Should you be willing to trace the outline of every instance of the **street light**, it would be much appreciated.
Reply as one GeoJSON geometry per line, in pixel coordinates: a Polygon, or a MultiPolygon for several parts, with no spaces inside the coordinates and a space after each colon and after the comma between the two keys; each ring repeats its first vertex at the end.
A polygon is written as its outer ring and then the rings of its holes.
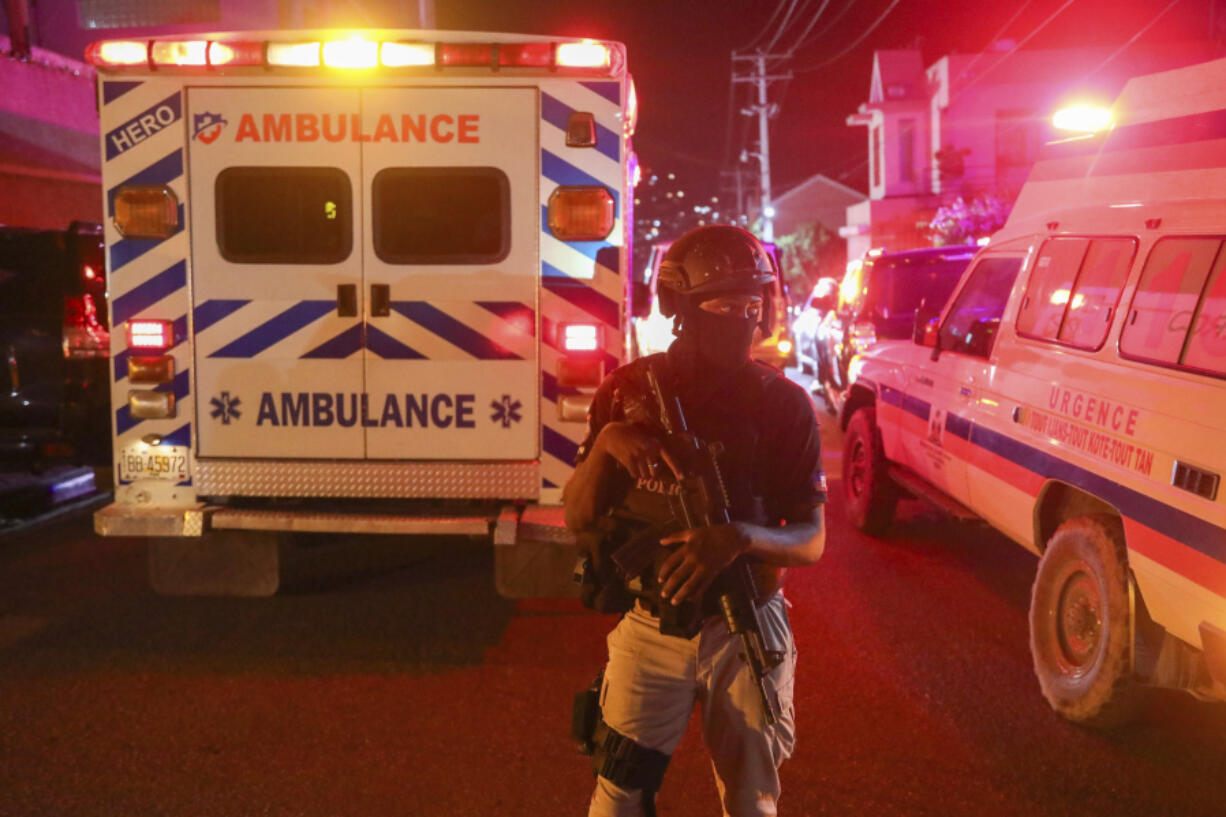
{"type": "Polygon", "coordinates": [[[1113,117],[1110,109],[1105,107],[1086,104],[1077,104],[1058,110],[1053,116],[1052,121],[1053,127],[1059,130],[1077,133],[1090,134],[1107,130],[1113,125],[1113,117]]]}

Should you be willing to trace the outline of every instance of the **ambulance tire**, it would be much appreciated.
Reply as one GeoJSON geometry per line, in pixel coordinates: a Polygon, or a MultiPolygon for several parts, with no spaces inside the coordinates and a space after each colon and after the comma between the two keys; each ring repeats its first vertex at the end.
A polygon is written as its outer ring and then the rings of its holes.
{"type": "Polygon", "coordinates": [[[219,596],[266,597],[276,593],[280,583],[280,550],[282,534],[272,531],[218,530],[194,537],[171,537],[151,538],[148,543],[148,567],[151,586],[157,594],[168,596],[219,596]]]}
{"type": "Polygon", "coordinates": [[[1092,514],[1065,520],[1051,537],[1041,559],[1033,586],[1030,613],[1030,645],[1035,671],[1045,698],[1056,712],[1074,722],[1103,730],[1121,725],[1133,719],[1139,702],[1139,687],[1131,670],[1132,637],[1129,569],[1123,533],[1118,518],[1108,514],[1092,514]]]}
{"type": "Polygon", "coordinates": [[[849,422],[844,441],[842,479],[848,518],[854,528],[871,535],[884,534],[892,525],[899,494],[898,486],[890,479],[880,434],[875,421],[875,407],[865,406],[856,411],[849,422]]]}

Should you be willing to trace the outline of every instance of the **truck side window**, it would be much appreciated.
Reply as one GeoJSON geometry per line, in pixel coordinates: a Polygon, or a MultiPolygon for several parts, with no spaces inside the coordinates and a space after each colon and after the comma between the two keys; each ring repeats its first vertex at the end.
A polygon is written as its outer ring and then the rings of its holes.
{"type": "Polygon", "coordinates": [[[957,297],[940,331],[940,349],[983,357],[989,356],[997,329],[1012,287],[1022,264],[1022,258],[990,257],[982,260],[976,265],[957,297]]]}
{"type": "Polygon", "coordinates": [[[1194,328],[1186,344],[1183,365],[1218,375],[1226,375],[1226,253],[1220,253],[1212,272],[1204,295],[1190,324],[1194,328]]]}
{"type": "Polygon", "coordinates": [[[332,264],[344,261],[352,252],[352,196],[350,180],[341,169],[329,167],[240,167],[222,169],[215,181],[216,236],[221,256],[231,263],[274,264],[332,264]]]}
{"type": "Polygon", "coordinates": [[[505,259],[510,250],[510,197],[509,180],[504,172],[495,167],[397,167],[380,170],[372,181],[374,250],[383,262],[395,264],[493,264],[505,259]]]}
{"type": "Polygon", "coordinates": [[[1171,365],[1179,365],[1206,281],[1218,255],[1222,241],[1218,238],[1168,238],[1156,242],[1147,259],[1120,340],[1120,351],[1126,356],[1150,362],[1171,365]]]}
{"type": "Polygon", "coordinates": [[[1080,348],[1094,350],[1100,348],[1105,340],[1136,250],[1136,240],[1129,238],[1114,239],[1095,239],[1091,243],[1072,291],[1059,333],[1058,340],[1080,348]]]}
{"type": "Polygon", "coordinates": [[[1090,242],[1084,238],[1056,238],[1045,242],[1037,258],[1017,319],[1017,330],[1020,335],[1042,339],[1054,340],[1058,337],[1073,286],[1090,242]]]}

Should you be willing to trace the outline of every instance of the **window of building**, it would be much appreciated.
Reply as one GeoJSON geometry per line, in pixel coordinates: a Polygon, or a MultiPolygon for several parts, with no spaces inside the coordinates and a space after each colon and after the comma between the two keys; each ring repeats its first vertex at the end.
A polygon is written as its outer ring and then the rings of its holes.
{"type": "Polygon", "coordinates": [[[329,167],[229,167],[218,174],[215,183],[216,236],[222,258],[233,263],[327,264],[338,263],[349,257],[352,249],[352,197],[350,180],[343,170],[329,167]]]}
{"type": "Polygon", "coordinates": [[[1180,364],[1193,320],[1202,313],[1200,302],[1202,292],[1218,257],[1222,241],[1218,238],[1169,238],[1157,241],[1147,258],[1120,341],[1120,350],[1125,355],[1147,361],[1171,365],[1180,364]]]}
{"type": "Polygon", "coordinates": [[[1021,258],[989,257],[981,260],[972,271],[956,299],[940,331],[939,341],[940,349],[987,358],[990,354],[1003,311],[1022,262],[1021,258]]]}
{"type": "Polygon", "coordinates": [[[373,179],[373,235],[376,254],[384,262],[400,264],[489,264],[499,262],[508,255],[510,242],[510,195],[508,178],[500,169],[489,167],[403,167],[382,169],[373,179]]]}
{"type": "Polygon", "coordinates": [[[1035,163],[1042,140],[1041,123],[1032,110],[1009,109],[997,111],[996,120],[997,165],[1001,167],[1025,167],[1035,163]]]}
{"type": "Polygon", "coordinates": [[[875,187],[880,186],[882,182],[881,139],[881,126],[871,126],[870,131],[870,186],[875,187]]]}
{"type": "Polygon", "coordinates": [[[915,180],[915,155],[916,121],[912,119],[905,119],[900,121],[899,128],[900,179],[910,182],[915,180]]]}

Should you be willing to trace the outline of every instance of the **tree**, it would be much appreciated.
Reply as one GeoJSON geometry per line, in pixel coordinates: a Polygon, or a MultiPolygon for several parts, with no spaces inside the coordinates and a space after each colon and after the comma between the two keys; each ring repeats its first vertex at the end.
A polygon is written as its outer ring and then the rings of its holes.
{"type": "Polygon", "coordinates": [[[991,194],[974,198],[968,203],[961,197],[939,208],[928,225],[934,245],[939,246],[952,244],[971,243],[988,236],[1003,226],[1011,209],[1011,204],[996,196],[991,194]]]}

